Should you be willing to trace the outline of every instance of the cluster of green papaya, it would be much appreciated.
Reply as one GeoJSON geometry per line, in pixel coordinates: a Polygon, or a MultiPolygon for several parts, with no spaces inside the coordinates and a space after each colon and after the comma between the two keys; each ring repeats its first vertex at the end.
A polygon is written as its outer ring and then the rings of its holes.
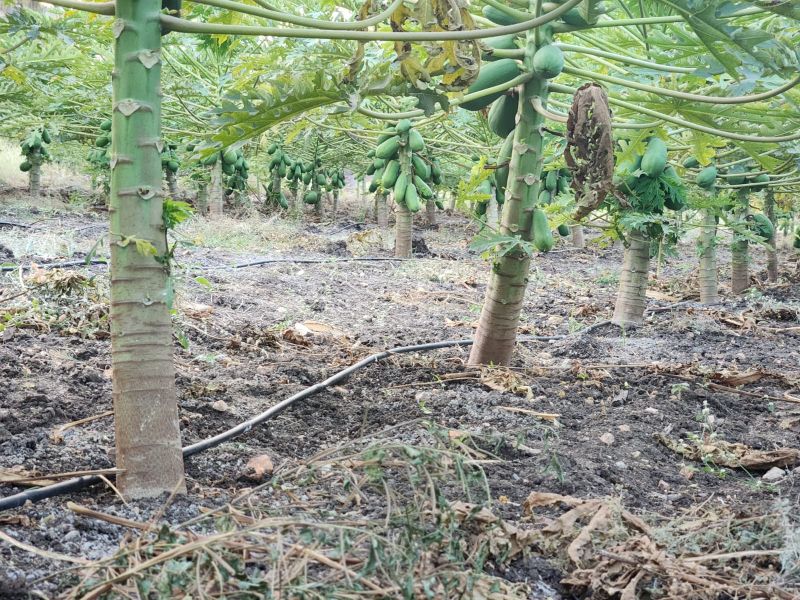
{"type": "Polygon", "coordinates": [[[661,214],[665,208],[676,211],[683,209],[686,204],[686,193],[681,179],[674,167],[668,164],[668,150],[664,141],[656,136],[649,138],[644,155],[633,154],[631,158],[618,164],[614,182],[618,189],[628,197],[633,208],[639,212],[661,214]]]}
{"type": "MultiPolygon", "coordinates": [[[[374,160],[367,170],[367,175],[374,175],[369,189],[373,193],[380,187],[385,190],[392,190],[396,202],[405,204],[409,211],[416,212],[421,208],[420,197],[425,201],[435,197],[430,184],[441,184],[442,170],[437,160],[423,158],[422,154],[425,150],[425,143],[420,133],[413,128],[410,120],[404,119],[396,124],[393,130],[385,132],[378,138],[378,146],[367,155],[374,160]]],[[[439,208],[441,203],[437,201],[439,208]]]]}
{"type": "Polygon", "coordinates": [[[327,182],[324,188],[328,191],[338,190],[345,187],[345,175],[343,169],[333,168],[323,170],[323,172],[326,176],[327,182]]]}
{"type": "Polygon", "coordinates": [[[110,118],[101,123],[100,127],[101,131],[100,135],[96,138],[94,147],[89,151],[88,160],[91,164],[100,169],[107,169],[110,165],[110,154],[111,134],[112,122],[110,118]]]}
{"type": "MultiPolygon", "coordinates": [[[[569,193],[570,189],[571,172],[566,168],[546,170],[542,175],[543,188],[539,195],[537,204],[543,206],[551,203],[556,196],[563,193],[569,193]]],[[[556,228],[561,237],[567,237],[570,233],[570,227],[563,223],[556,228]]]]}
{"type": "Polygon", "coordinates": [[[180,163],[177,152],[178,145],[173,143],[168,143],[161,152],[161,159],[162,169],[170,172],[174,174],[177,173],[180,167],[180,163]]]}
{"type": "Polygon", "coordinates": [[[46,146],[52,141],[51,135],[46,126],[32,132],[27,139],[21,142],[21,153],[24,158],[23,162],[19,166],[20,170],[24,172],[30,171],[35,163],[40,163],[51,158],[46,146]]]}
{"type": "Polygon", "coordinates": [[[225,180],[226,188],[226,193],[229,194],[234,191],[244,191],[247,186],[247,182],[249,174],[249,164],[245,158],[241,149],[234,150],[230,149],[221,153],[222,167],[223,173],[229,177],[225,180]]]}
{"type": "MultiPolygon", "coordinates": [[[[587,28],[596,23],[599,16],[608,12],[609,8],[603,2],[591,1],[582,3],[566,12],[558,19],[553,22],[557,24],[562,23],[577,29],[587,28]]],[[[532,19],[533,15],[527,13],[531,5],[525,0],[510,0],[512,11],[507,12],[488,4],[484,6],[482,10],[484,17],[496,24],[505,26],[517,24],[532,19]]],[[[563,0],[556,0],[541,3],[543,13],[551,12],[563,4],[563,0]]]]}

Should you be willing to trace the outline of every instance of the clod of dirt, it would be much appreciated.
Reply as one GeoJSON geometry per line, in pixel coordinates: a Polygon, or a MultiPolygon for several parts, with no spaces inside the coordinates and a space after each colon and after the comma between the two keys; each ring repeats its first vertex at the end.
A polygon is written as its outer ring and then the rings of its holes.
{"type": "Polygon", "coordinates": [[[269,455],[265,454],[261,454],[253,457],[247,462],[242,474],[242,478],[258,483],[263,481],[267,478],[272,475],[274,468],[273,462],[269,455]]]}
{"type": "Polygon", "coordinates": [[[416,256],[433,256],[433,254],[427,245],[423,236],[419,234],[415,233],[412,239],[412,253],[416,256]]]}

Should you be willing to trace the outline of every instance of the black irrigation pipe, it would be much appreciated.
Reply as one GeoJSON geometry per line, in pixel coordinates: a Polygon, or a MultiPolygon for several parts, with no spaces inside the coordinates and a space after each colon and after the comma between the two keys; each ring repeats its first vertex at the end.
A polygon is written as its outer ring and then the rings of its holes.
{"type": "MultiPolygon", "coordinates": [[[[219,445],[235,437],[248,432],[253,428],[277,416],[298,401],[305,399],[345,379],[354,372],[393,355],[461,346],[471,346],[475,341],[471,339],[445,341],[398,347],[371,355],[323,380],[285,399],[261,413],[221,433],[183,448],[183,456],[187,458],[203,451],[219,445]]],[[[92,475],[74,478],[47,486],[32,489],[9,496],[0,499],[0,512],[22,506],[28,501],[34,502],[78,491],[88,486],[99,483],[104,480],[99,476],[92,475]]],[[[526,336],[518,338],[518,342],[557,340],[567,338],[568,334],[554,336],[526,336]]],[[[585,333],[608,322],[602,322],[575,333],[585,333]]]]}

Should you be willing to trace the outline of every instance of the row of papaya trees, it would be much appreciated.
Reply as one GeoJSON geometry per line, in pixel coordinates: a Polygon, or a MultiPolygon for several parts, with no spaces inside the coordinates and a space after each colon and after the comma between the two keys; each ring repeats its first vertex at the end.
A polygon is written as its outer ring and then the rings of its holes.
{"type": "MultiPolygon", "coordinates": [[[[531,267],[536,252],[552,248],[552,229],[602,223],[605,232],[623,241],[626,249],[614,321],[622,324],[640,321],[651,248],[673,238],[684,217],[691,175],[704,189],[702,253],[712,255],[717,221],[734,231],[734,274],[741,282],[750,245],[765,233],[752,213],[746,188],[792,192],[795,179],[781,166],[784,146],[800,139],[797,128],[764,125],[764,113],[779,110],[797,82],[798,58],[782,35],[795,29],[799,10],[787,3],[753,2],[725,3],[672,0],[668,3],[621,0],[619,8],[591,0],[484,0],[481,15],[470,4],[422,0],[412,4],[366,2],[353,20],[320,19],[288,13],[263,2],[252,4],[228,0],[197,0],[189,8],[156,0],[120,0],[96,3],[77,0],[50,0],[50,4],[114,17],[114,74],[110,141],[111,299],[113,388],[120,491],[131,498],[185,490],[172,357],[169,256],[161,214],[164,208],[160,89],[163,35],[319,39],[352,42],[353,55],[335,86],[325,79],[330,69],[317,68],[314,87],[299,81],[294,88],[266,80],[249,95],[243,91],[219,108],[216,134],[195,148],[196,159],[243,169],[245,157],[233,153],[275,126],[319,108],[388,122],[371,159],[376,193],[393,193],[399,234],[409,228],[409,215],[435,196],[435,161],[420,133],[440,119],[468,111],[491,114],[491,130],[502,139],[499,155],[490,162],[479,159],[475,177],[489,179],[500,211],[497,228],[487,226],[481,244],[490,261],[486,294],[469,360],[470,364],[510,363],[531,267]],[[687,148],[696,153],[697,166],[670,165],[668,157],[686,154],[687,148]],[[391,42],[392,59],[367,51],[373,42],[391,42]],[[755,74],[749,88],[738,86],[745,68],[755,74]],[[742,176],[732,167],[750,162],[755,167],[742,176]],[[727,151],[721,139],[733,144],[728,164],[719,161],[727,151]],[[713,187],[708,185],[711,162],[717,162],[713,187]],[[761,171],[776,175],[769,181],[756,181],[761,171]],[[674,48],[677,35],[691,51],[674,48]],[[777,146],[779,158],[763,155],[777,146]],[[231,18],[207,18],[219,13],[231,18]]],[[[268,165],[312,183],[304,198],[314,199],[318,162],[292,160],[276,146],[268,165]]],[[[274,183],[269,192],[280,205],[281,196],[274,183]]]]}

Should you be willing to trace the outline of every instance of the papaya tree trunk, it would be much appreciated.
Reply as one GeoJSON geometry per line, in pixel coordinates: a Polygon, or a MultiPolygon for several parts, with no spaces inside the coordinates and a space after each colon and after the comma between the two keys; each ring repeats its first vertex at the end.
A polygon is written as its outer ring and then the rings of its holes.
{"type": "Polygon", "coordinates": [[[214,219],[222,217],[224,210],[224,195],[222,178],[223,174],[222,170],[221,157],[214,164],[211,168],[211,177],[209,189],[209,193],[208,214],[209,218],[214,219]]]}
{"type": "Polygon", "coordinates": [[[185,487],[172,352],[173,338],[170,314],[171,284],[167,266],[156,259],[167,255],[166,235],[162,220],[163,205],[160,126],[161,112],[160,74],[161,29],[159,19],[162,0],[117,0],[114,50],[112,164],[110,208],[111,264],[111,336],[117,468],[122,469],[116,483],[123,496],[130,498],[150,497],[173,491],[186,493],[185,487]],[[141,247],[146,244],[156,256],[141,247]]]}
{"type": "Polygon", "coordinates": [[[624,251],[623,267],[620,276],[620,282],[612,323],[621,326],[637,325],[643,321],[645,308],[650,256],[650,244],[645,235],[637,231],[631,231],[628,236],[628,244],[624,251]]]}
{"type": "Polygon", "coordinates": [[[585,244],[584,231],[583,225],[579,224],[577,225],[573,225],[570,227],[571,235],[571,239],[573,247],[581,249],[585,248],[585,244]]]}
{"type": "Polygon", "coordinates": [[[412,251],[412,231],[413,227],[412,218],[412,214],[407,207],[404,202],[397,202],[395,216],[395,256],[399,258],[407,258],[411,257],[412,251]]]}
{"type": "Polygon", "coordinates": [[[34,197],[38,197],[41,192],[41,169],[42,161],[40,149],[37,148],[32,151],[30,158],[31,168],[29,172],[29,194],[34,197]]]}
{"type": "Polygon", "coordinates": [[[486,215],[485,214],[486,223],[490,228],[495,229],[498,227],[499,219],[499,208],[494,191],[492,187],[492,193],[488,201],[486,215]]]}
{"type": "Polygon", "coordinates": [[[454,214],[456,201],[456,196],[454,192],[450,191],[448,194],[448,198],[446,207],[446,211],[448,215],[454,214]]]}
{"type": "Polygon", "coordinates": [[[376,220],[379,228],[388,228],[389,222],[389,215],[387,199],[385,194],[381,189],[375,193],[375,204],[376,220]]]}
{"type": "Polygon", "coordinates": [[[716,219],[712,210],[704,210],[701,231],[698,242],[699,266],[699,283],[700,303],[705,304],[713,304],[719,302],[718,287],[718,276],[716,254],[716,219]]]}
{"type": "Polygon", "coordinates": [[[207,183],[199,183],[197,190],[197,204],[196,208],[197,214],[201,215],[205,215],[208,209],[208,198],[209,192],[207,183]]]}
{"type": "MultiPolygon", "coordinates": [[[[396,220],[395,225],[395,256],[403,258],[411,257],[412,251],[413,217],[405,202],[398,202],[396,197],[395,200],[396,209],[395,216],[396,220]]],[[[411,173],[411,157],[409,149],[405,147],[401,147],[399,152],[400,170],[403,173],[411,173]]]]}
{"type": "Polygon", "coordinates": [[[166,178],[168,190],[171,198],[176,199],[179,193],[176,174],[168,169],[166,171],[166,178]]]}
{"type": "Polygon", "coordinates": [[[436,207],[434,198],[426,200],[426,222],[428,226],[433,227],[437,226],[436,211],[436,207]]]}
{"type": "MultiPolygon", "coordinates": [[[[747,240],[738,235],[734,231],[731,247],[731,290],[733,294],[740,294],[749,288],[750,284],[749,275],[749,245],[747,240]]],[[[746,192],[740,191],[737,194],[737,203],[736,212],[739,223],[744,223],[749,211],[749,200],[746,192]]]]}
{"type": "Polygon", "coordinates": [[[320,221],[324,216],[324,207],[323,194],[321,189],[318,184],[315,183],[313,187],[317,194],[317,202],[314,207],[314,212],[320,221]]]}
{"type": "Polygon", "coordinates": [[[338,211],[339,193],[339,189],[334,189],[332,193],[333,198],[332,207],[333,216],[332,217],[335,222],[336,220],[338,211]]]}
{"type": "MultiPolygon", "coordinates": [[[[517,236],[523,241],[530,241],[532,237],[532,216],[534,199],[538,197],[543,163],[543,140],[542,136],[543,118],[533,109],[533,99],[538,98],[546,105],[547,85],[545,79],[535,76],[521,87],[512,154],[509,167],[508,188],[501,219],[500,232],[502,236],[517,236]]],[[[494,260],[474,341],[468,361],[470,365],[487,364],[508,365],[510,360],[516,340],[516,333],[528,280],[530,254],[522,246],[517,246],[494,260]]],[[[532,59],[536,49],[535,30],[527,31],[527,39],[524,62],[527,68],[532,71],[532,59]]]]}
{"type": "Polygon", "coordinates": [[[768,241],[769,247],[767,251],[767,267],[768,281],[773,282],[777,282],[778,278],[777,234],[777,228],[775,225],[775,199],[773,189],[767,188],[765,195],[764,207],[765,211],[765,215],[773,225],[773,235],[768,241]]]}
{"type": "Polygon", "coordinates": [[[292,214],[296,213],[297,209],[298,193],[298,184],[295,179],[289,186],[289,194],[287,200],[289,207],[289,212],[292,214]]]}

